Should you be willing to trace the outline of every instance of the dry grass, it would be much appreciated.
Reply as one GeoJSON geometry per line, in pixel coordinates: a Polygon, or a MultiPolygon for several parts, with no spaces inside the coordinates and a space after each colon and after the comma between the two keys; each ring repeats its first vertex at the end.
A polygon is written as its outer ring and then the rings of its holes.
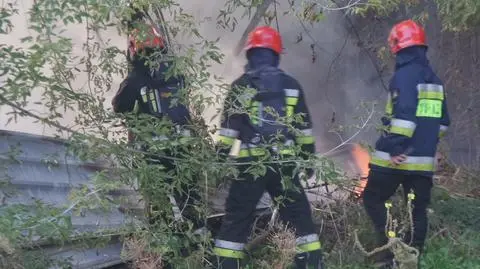
{"type": "Polygon", "coordinates": [[[148,241],[144,238],[139,239],[134,237],[132,237],[125,240],[122,252],[122,257],[126,260],[132,261],[131,269],[162,269],[163,265],[162,260],[160,255],[152,253],[147,250],[148,246],[148,241]]]}
{"type": "Polygon", "coordinates": [[[280,231],[272,234],[269,239],[270,243],[274,246],[275,251],[278,255],[278,259],[272,264],[275,265],[271,268],[280,269],[286,268],[286,266],[293,260],[296,253],[296,244],[295,235],[293,231],[286,228],[287,227],[282,227],[280,231]]]}
{"type": "Polygon", "coordinates": [[[1,235],[0,236],[0,268],[22,269],[25,267],[20,264],[21,259],[15,254],[17,254],[15,248],[13,247],[8,239],[1,235]]]}
{"type": "Polygon", "coordinates": [[[1,235],[0,236],[0,253],[8,255],[13,255],[15,251],[15,250],[11,245],[9,240],[1,235]]]}
{"type": "Polygon", "coordinates": [[[479,171],[472,170],[467,167],[454,165],[450,163],[444,158],[438,159],[439,171],[434,177],[438,186],[448,191],[448,193],[452,195],[464,197],[475,198],[480,199],[480,181],[474,179],[478,178],[479,171]]]}
{"type": "Polygon", "coordinates": [[[258,261],[257,265],[259,268],[278,269],[284,269],[288,267],[292,262],[296,253],[296,240],[294,231],[281,224],[277,224],[275,230],[268,233],[267,239],[269,247],[268,255],[263,255],[262,259],[258,261]]]}

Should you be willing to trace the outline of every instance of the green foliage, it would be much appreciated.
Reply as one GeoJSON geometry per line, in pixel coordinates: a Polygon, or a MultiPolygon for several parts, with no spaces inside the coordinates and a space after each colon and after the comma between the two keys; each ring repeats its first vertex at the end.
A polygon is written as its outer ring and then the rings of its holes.
{"type": "Polygon", "coordinates": [[[470,29],[479,25],[480,21],[480,2],[475,0],[435,0],[436,4],[437,4],[438,12],[442,19],[445,30],[446,29],[454,31],[464,31],[470,29]]]}
{"type": "Polygon", "coordinates": [[[351,11],[356,14],[364,16],[368,14],[375,14],[375,16],[387,16],[393,12],[398,11],[403,4],[409,6],[414,5],[420,2],[417,0],[406,0],[408,1],[400,0],[368,0],[364,3],[360,4],[352,8],[351,11]]]}
{"type": "Polygon", "coordinates": [[[437,268],[454,269],[465,269],[470,268],[475,269],[480,268],[480,238],[477,232],[467,230],[467,231],[463,233],[457,238],[445,237],[434,239],[428,244],[426,253],[422,260],[422,268],[432,269],[437,268]]]}
{"type": "MultiPolygon", "coordinates": [[[[184,10],[179,3],[170,0],[156,1],[148,0],[134,1],[135,6],[148,7],[153,15],[148,20],[161,21],[171,38],[169,42],[171,49],[167,55],[155,55],[147,60],[151,67],[156,67],[160,61],[170,64],[165,78],[182,75],[186,77],[185,85],[173,103],[183,103],[189,107],[194,117],[189,127],[196,133],[191,138],[183,139],[172,132],[172,123],[133,113],[115,114],[105,104],[107,95],[113,90],[114,81],[126,76],[125,48],[118,48],[109,41],[97,40],[100,30],[116,30],[124,37],[127,33],[123,24],[134,12],[120,0],[105,0],[69,1],[46,0],[35,2],[24,15],[28,19],[30,35],[23,38],[21,46],[0,44],[0,104],[11,107],[12,111],[6,114],[10,122],[22,117],[29,117],[58,130],[57,135],[69,136],[69,152],[84,161],[106,160],[110,167],[96,173],[91,179],[91,185],[78,187],[70,193],[70,204],[55,207],[35,200],[32,205],[23,204],[0,207],[0,245],[2,254],[13,268],[43,268],[53,263],[39,250],[42,244],[78,244],[83,247],[104,246],[114,236],[133,238],[142,243],[144,251],[174,264],[176,268],[187,268],[193,264],[197,266],[210,255],[211,238],[200,238],[193,235],[193,223],[179,224],[169,215],[153,224],[144,219],[121,228],[84,233],[78,233],[72,226],[71,215],[81,215],[88,211],[105,212],[123,202],[111,198],[110,194],[124,186],[139,186],[139,192],[146,203],[159,208],[171,208],[168,197],[176,190],[201,190],[203,202],[196,210],[199,216],[206,217],[209,194],[221,181],[238,177],[238,165],[249,165],[248,172],[257,177],[262,175],[276,163],[295,163],[297,172],[313,167],[319,180],[330,182],[342,177],[333,162],[325,157],[305,156],[300,147],[294,147],[294,156],[282,158],[268,156],[255,162],[238,163],[217,153],[211,134],[217,130],[207,127],[202,118],[205,111],[221,104],[228,89],[228,82],[209,73],[212,65],[223,61],[224,57],[217,44],[219,40],[208,40],[200,34],[198,20],[184,10]],[[80,27],[86,34],[80,45],[65,33],[72,26],[80,27]],[[166,141],[153,141],[151,133],[160,133],[171,137],[166,141]],[[68,126],[60,124],[66,114],[74,114],[74,121],[68,126]],[[126,138],[126,129],[138,138],[133,143],[126,138]],[[191,40],[190,44],[179,44],[174,41],[183,37],[191,40]],[[158,11],[167,12],[168,20],[164,22],[158,11]],[[82,48],[81,56],[74,53],[77,48],[82,48]],[[191,254],[186,259],[184,249],[190,250],[191,254]],[[114,128],[124,122],[127,128],[114,128]],[[30,107],[44,108],[42,113],[30,107]],[[198,249],[193,250],[192,242],[197,243],[198,249]]],[[[358,206],[346,213],[344,205],[335,205],[341,214],[330,213],[326,218],[338,228],[339,215],[344,231],[335,233],[336,238],[328,238],[326,245],[332,249],[330,260],[337,261],[334,255],[345,255],[343,242],[351,242],[352,227],[365,221],[358,206]]],[[[239,10],[246,16],[263,1],[244,1],[230,0],[216,20],[220,27],[234,29],[238,22],[234,14],[239,10]]],[[[19,12],[15,3],[3,3],[0,12],[0,35],[6,39],[13,30],[12,17],[19,12]]],[[[308,3],[295,10],[295,15],[305,22],[316,23],[323,19],[325,8],[315,4],[308,3]]],[[[239,89],[227,103],[224,113],[243,113],[253,115],[242,98],[249,89],[239,89]]],[[[399,1],[390,1],[386,4],[372,0],[367,9],[357,9],[358,14],[373,10],[385,15],[397,8],[399,1]]],[[[2,192],[10,179],[6,173],[7,165],[15,161],[15,149],[2,155],[8,162],[2,162],[2,192]]],[[[269,112],[294,133],[294,127],[303,124],[303,115],[284,118],[269,112]]],[[[45,156],[43,164],[53,170],[58,164],[57,156],[45,156]]],[[[282,247],[265,248],[260,256],[282,251],[282,247]]],[[[283,186],[291,186],[290,174],[282,177],[283,186]]],[[[271,23],[276,13],[266,16],[271,23]]],[[[364,228],[363,236],[368,239],[368,229],[364,228]]],[[[472,220],[468,219],[463,222],[471,226],[472,220]]],[[[469,23],[474,19],[462,20],[469,23]]],[[[453,10],[449,7],[442,12],[453,10]]]]}
{"type": "MultiPolygon", "coordinates": [[[[30,36],[23,37],[21,46],[0,44],[0,76],[3,83],[0,87],[0,103],[12,109],[7,115],[12,122],[22,117],[30,117],[50,127],[58,129],[57,136],[68,136],[68,152],[84,161],[106,160],[110,167],[94,174],[89,185],[78,186],[69,194],[70,204],[57,206],[43,204],[39,201],[32,205],[2,206],[0,232],[14,253],[10,255],[18,260],[21,255],[44,255],[38,250],[43,243],[62,245],[75,244],[84,247],[103,246],[114,236],[128,236],[145,242],[147,251],[180,268],[203,261],[209,252],[211,240],[194,237],[192,223],[178,224],[172,216],[150,215],[163,218],[153,224],[145,220],[116,229],[80,233],[72,228],[71,215],[80,216],[93,211],[102,213],[119,205],[122,201],[113,199],[110,194],[124,186],[139,186],[139,192],[147,205],[163,209],[170,208],[169,196],[176,190],[188,191],[192,189],[200,190],[205,201],[195,209],[200,217],[206,216],[209,193],[221,180],[238,177],[237,165],[250,165],[248,172],[257,177],[265,173],[275,163],[295,163],[297,171],[315,167],[319,177],[324,180],[337,176],[337,172],[329,160],[312,156],[309,161],[299,158],[302,153],[300,147],[295,147],[293,156],[279,159],[268,156],[256,162],[239,163],[217,155],[211,134],[217,130],[206,127],[202,119],[204,111],[221,104],[229,83],[211,74],[209,70],[214,63],[221,63],[224,56],[217,45],[218,40],[208,40],[200,35],[198,20],[173,1],[135,1],[134,6],[149,7],[150,22],[162,22],[161,29],[166,29],[172,40],[168,41],[171,47],[167,55],[154,55],[146,59],[150,67],[156,67],[161,60],[170,66],[164,77],[184,76],[186,81],[178,96],[174,96],[174,104],[181,103],[188,106],[194,117],[189,127],[195,132],[192,137],[184,139],[173,133],[171,122],[133,113],[115,114],[105,105],[106,97],[113,90],[114,81],[126,76],[125,48],[119,48],[98,36],[100,31],[115,29],[122,35],[127,36],[124,21],[132,16],[132,9],[119,0],[62,1],[49,0],[35,2],[28,10],[27,18],[30,36]],[[80,27],[86,34],[80,44],[66,33],[72,27],[80,27]],[[127,140],[125,129],[113,128],[122,122],[137,139],[133,142],[127,140]],[[153,141],[151,133],[160,133],[171,137],[166,141],[153,141]],[[74,119],[69,126],[60,124],[66,114],[74,114],[74,119]],[[182,37],[191,40],[190,44],[179,44],[174,41],[182,37]],[[160,8],[169,17],[168,21],[162,21],[163,14],[158,14],[160,8]],[[194,252],[187,259],[182,252],[186,249],[194,252]],[[42,114],[30,107],[45,108],[42,114]],[[199,249],[192,251],[192,242],[196,242],[199,249]],[[78,48],[83,50],[78,56],[78,48]]],[[[2,5],[0,16],[0,34],[5,37],[15,28],[10,19],[18,12],[14,3],[2,5]]],[[[239,7],[247,11],[262,3],[257,0],[247,4],[233,1],[232,6],[219,24],[226,26],[237,19],[229,20],[230,12],[239,7]]],[[[296,115],[291,118],[281,118],[272,111],[272,115],[294,132],[297,125],[302,124],[304,115],[296,115]]],[[[59,165],[58,156],[52,155],[43,157],[42,162],[52,172],[59,165]]],[[[224,113],[249,113],[248,104],[240,102],[240,106],[227,106],[224,113]]],[[[33,266],[29,257],[20,265],[28,268],[45,267],[48,259],[33,266]]],[[[291,186],[291,175],[285,175],[282,179],[283,186],[291,186]]],[[[233,97],[235,103],[244,92],[233,97]]],[[[139,35],[144,36],[146,29],[141,28],[139,35]]]]}
{"type": "MultiPolygon", "coordinates": [[[[425,254],[421,256],[420,267],[429,269],[440,268],[480,268],[480,238],[477,230],[478,224],[470,220],[477,215],[479,200],[452,198],[444,191],[435,187],[429,214],[430,222],[429,236],[427,240],[425,254]],[[451,203],[446,202],[447,198],[456,200],[451,203]]],[[[374,236],[371,224],[367,219],[361,204],[342,203],[317,211],[318,218],[325,221],[322,226],[326,231],[320,235],[324,241],[324,249],[329,250],[327,256],[328,268],[369,269],[374,268],[369,261],[362,257],[354,246],[351,235],[354,230],[358,231],[359,240],[364,244],[366,249],[372,249],[374,245],[374,236]],[[336,216],[336,218],[329,218],[329,216],[336,216]]],[[[395,218],[400,220],[406,217],[404,212],[395,212],[395,218]]],[[[398,192],[398,196],[394,197],[393,201],[401,201],[401,192],[398,192]]],[[[393,203],[400,206],[399,202],[393,203]]]]}
{"type": "Polygon", "coordinates": [[[459,232],[465,229],[473,229],[479,225],[480,225],[480,216],[476,213],[480,208],[480,201],[476,199],[471,199],[459,197],[452,197],[446,190],[435,188],[433,194],[433,199],[437,201],[432,207],[432,225],[441,226],[441,227],[450,226],[454,227],[458,230],[455,232],[459,232]],[[441,215],[441,218],[437,217],[441,215]]]}
{"type": "Polygon", "coordinates": [[[3,208],[1,212],[2,218],[0,228],[0,232],[16,247],[28,244],[33,240],[37,241],[48,240],[53,238],[66,239],[71,231],[72,225],[70,217],[62,215],[60,210],[44,204],[40,201],[36,201],[35,203],[29,206],[25,205],[19,205],[3,208]]]}
{"type": "MultiPolygon", "coordinates": [[[[436,5],[438,14],[442,21],[443,26],[445,30],[456,31],[466,31],[478,26],[480,19],[480,2],[473,0],[437,0],[433,1],[436,5]]],[[[420,5],[431,4],[427,1],[410,0],[406,1],[398,0],[368,0],[363,3],[352,8],[351,10],[354,14],[358,14],[364,16],[368,14],[374,14],[374,16],[387,17],[392,13],[400,10],[405,7],[414,7],[420,5]]],[[[422,12],[414,15],[413,18],[420,21],[424,21],[428,13],[422,12]]]]}

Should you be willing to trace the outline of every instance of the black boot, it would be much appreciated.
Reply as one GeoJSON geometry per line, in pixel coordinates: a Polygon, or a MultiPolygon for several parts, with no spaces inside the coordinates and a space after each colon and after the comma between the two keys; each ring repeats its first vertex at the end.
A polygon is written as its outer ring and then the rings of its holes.
{"type": "Polygon", "coordinates": [[[295,255],[295,269],[326,269],[326,267],[323,261],[322,253],[320,249],[315,251],[307,252],[295,255]]]}

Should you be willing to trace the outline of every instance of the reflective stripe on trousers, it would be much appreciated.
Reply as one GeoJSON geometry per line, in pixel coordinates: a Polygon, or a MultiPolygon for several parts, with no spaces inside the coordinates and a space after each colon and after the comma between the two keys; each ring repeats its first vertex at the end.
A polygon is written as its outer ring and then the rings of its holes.
{"type": "MultiPolygon", "coordinates": [[[[240,150],[238,156],[239,158],[250,157],[254,157],[263,156],[268,154],[268,150],[267,148],[251,144],[241,144],[240,150]]],[[[289,140],[284,144],[286,148],[279,149],[276,147],[272,147],[270,148],[274,151],[272,152],[278,153],[282,155],[292,155],[295,153],[293,149],[289,149],[288,146],[292,144],[293,144],[293,140],[289,140]]]]}
{"type": "Polygon", "coordinates": [[[215,241],[215,246],[213,250],[214,254],[221,257],[238,259],[242,259],[246,256],[243,250],[244,250],[245,244],[236,242],[229,241],[217,239],[215,241]]]}
{"type": "Polygon", "coordinates": [[[303,236],[296,239],[297,252],[300,253],[310,252],[314,251],[322,249],[321,248],[321,244],[319,240],[319,238],[317,234],[311,234],[309,235],[303,236]]]}
{"type": "Polygon", "coordinates": [[[394,166],[391,162],[391,157],[389,153],[381,151],[374,152],[370,162],[371,164],[383,167],[395,169],[409,171],[418,171],[433,172],[435,169],[435,161],[434,157],[426,157],[408,156],[406,160],[402,164],[394,166]]]}

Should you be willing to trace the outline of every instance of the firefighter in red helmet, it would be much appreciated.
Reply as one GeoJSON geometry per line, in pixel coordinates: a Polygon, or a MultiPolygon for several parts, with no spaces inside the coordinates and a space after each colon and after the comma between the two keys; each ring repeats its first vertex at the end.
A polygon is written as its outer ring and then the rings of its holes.
{"type": "Polygon", "coordinates": [[[196,132],[192,127],[190,111],[181,98],[180,90],[184,87],[184,77],[180,75],[167,76],[166,72],[171,63],[162,57],[167,51],[162,36],[153,26],[138,21],[129,25],[130,35],[128,41],[128,58],[132,68],[121,84],[119,89],[112,101],[113,110],[117,113],[132,113],[137,116],[128,115],[126,125],[131,130],[138,130],[148,125],[149,130],[129,137],[136,148],[145,151],[147,155],[147,162],[151,165],[157,165],[163,168],[166,174],[164,177],[159,177],[153,181],[158,186],[175,186],[168,198],[157,193],[155,188],[151,188],[152,181],[143,182],[147,177],[140,177],[140,182],[142,193],[147,202],[147,208],[151,225],[158,224],[157,220],[161,220],[171,223],[175,223],[179,233],[183,233],[190,224],[200,231],[204,225],[203,218],[197,209],[201,204],[201,200],[195,180],[178,179],[181,175],[176,162],[188,153],[191,145],[182,142],[196,136],[196,132]],[[164,205],[165,201],[170,201],[172,207],[166,209],[164,205]],[[168,141],[175,141],[175,146],[168,144],[162,145],[168,141]],[[181,183],[173,182],[175,180],[181,181],[181,183]]]}
{"type": "Polygon", "coordinates": [[[145,53],[144,57],[145,56],[149,55],[152,51],[156,49],[160,52],[166,52],[166,47],[164,43],[163,39],[160,34],[155,27],[148,25],[144,25],[146,29],[134,28],[129,36],[128,41],[128,57],[130,61],[135,61],[135,56],[140,54],[145,53]],[[144,35],[144,38],[141,36],[144,35]]]}
{"type": "MultiPolygon", "coordinates": [[[[389,47],[396,58],[395,72],[390,82],[388,99],[385,112],[386,116],[382,119],[385,130],[376,142],[375,149],[370,161],[370,171],[367,184],[364,193],[364,205],[368,214],[374,223],[379,246],[387,243],[386,218],[386,208],[390,204],[386,202],[396,191],[400,184],[403,187],[406,199],[410,199],[413,204],[413,231],[409,231],[404,238],[406,243],[410,244],[422,253],[428,228],[427,207],[430,201],[435,161],[435,156],[439,139],[450,125],[450,121],[446,101],[446,96],[443,84],[432,69],[427,58],[427,47],[424,29],[412,20],[406,20],[395,25],[388,38],[389,47]]],[[[376,257],[376,261],[379,268],[392,268],[395,262],[392,253],[385,251],[376,257]]]]}
{"type": "MultiPolygon", "coordinates": [[[[240,151],[236,157],[237,161],[243,163],[255,162],[268,155],[280,158],[294,154],[292,148],[297,146],[302,148],[302,158],[308,158],[315,150],[315,139],[312,133],[312,124],[302,88],[298,82],[279,68],[280,55],[282,51],[282,41],[279,33],[271,27],[261,26],[250,32],[246,46],[246,54],[248,61],[244,74],[232,83],[232,88],[225,101],[220,133],[220,142],[223,154],[227,155],[236,139],[241,141],[240,151]],[[294,125],[296,132],[291,132],[287,126],[278,122],[277,118],[271,114],[277,114],[281,117],[290,117],[301,112],[304,116],[303,124],[294,125]],[[237,108],[243,106],[235,100],[246,100],[246,109],[252,113],[239,113],[237,108]],[[247,93],[246,88],[254,89],[255,93],[247,93]],[[276,111],[269,114],[267,107],[276,111]]],[[[250,165],[239,165],[240,177],[232,182],[226,203],[226,213],[219,233],[216,238],[214,252],[219,262],[219,268],[228,269],[240,268],[241,259],[245,257],[244,247],[252,225],[255,208],[265,190],[274,200],[284,196],[279,205],[281,221],[295,229],[298,254],[295,258],[295,268],[323,268],[321,246],[318,235],[316,234],[309,203],[301,185],[295,167],[295,162],[273,163],[263,176],[256,178],[249,173],[250,165]],[[294,187],[288,188],[289,183],[283,185],[285,176],[289,177],[294,187]]]]}

